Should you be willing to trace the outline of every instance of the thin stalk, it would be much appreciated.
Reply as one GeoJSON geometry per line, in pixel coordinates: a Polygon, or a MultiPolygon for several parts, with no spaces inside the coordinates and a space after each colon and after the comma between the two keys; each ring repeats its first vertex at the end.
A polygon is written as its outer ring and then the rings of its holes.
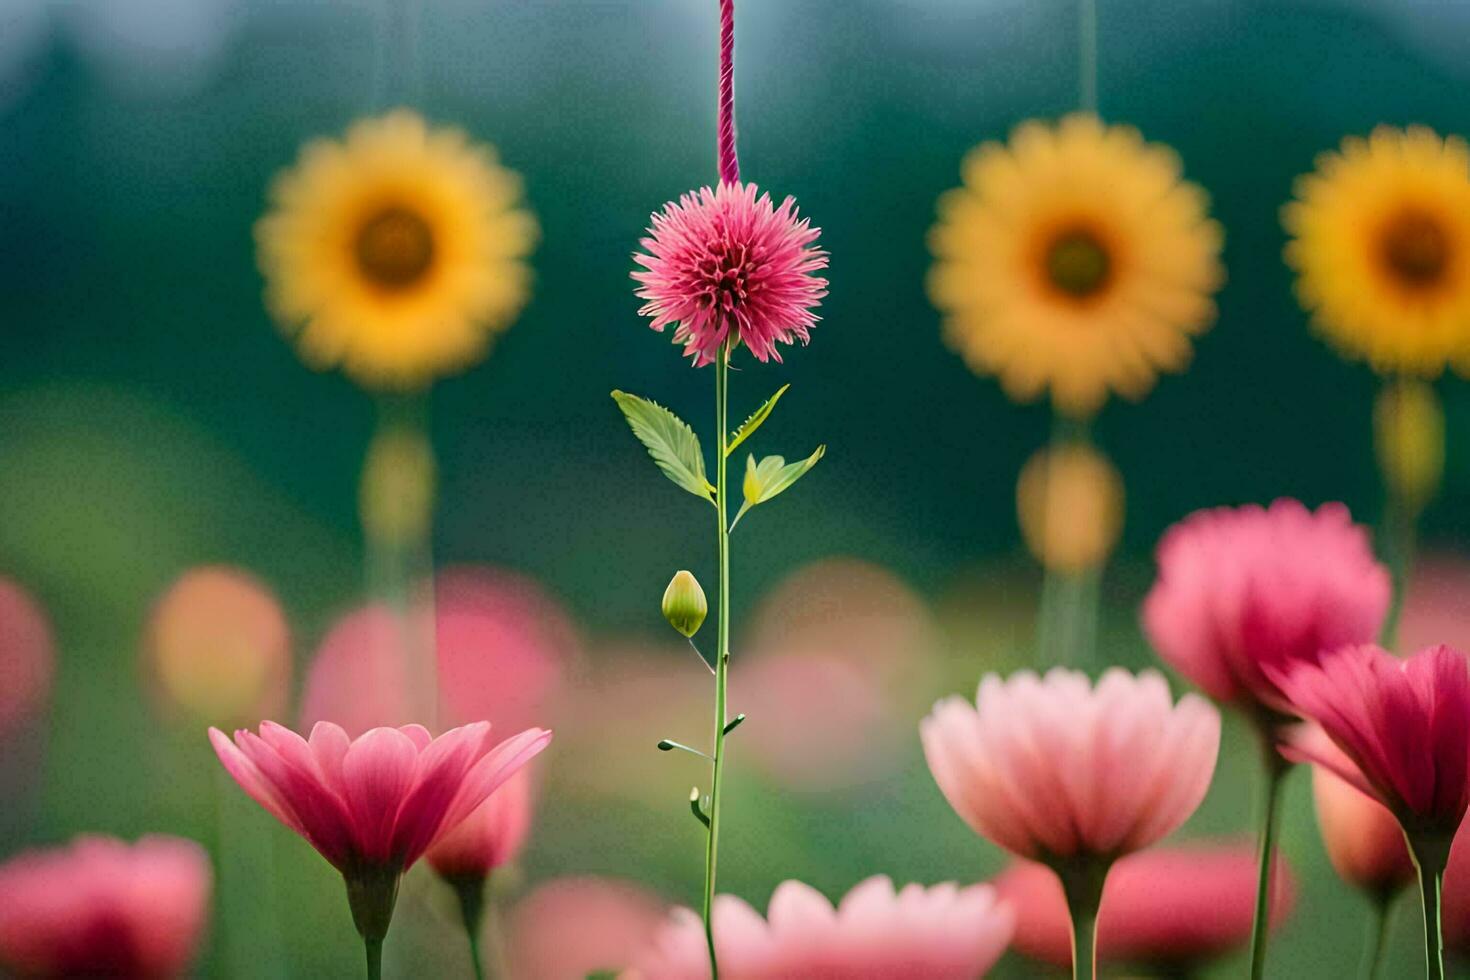
{"type": "Polygon", "coordinates": [[[721,792],[725,755],[730,617],[730,585],[729,532],[726,518],[728,491],[726,451],[729,437],[728,422],[728,372],[731,349],[728,341],[721,349],[716,362],[716,401],[717,453],[716,503],[719,563],[718,634],[715,677],[716,681],[712,776],[708,817],[704,891],[702,912],[713,980],[718,980],[719,975],[712,916],[712,909],[716,886],[719,830],[721,823],[721,792]]]}
{"type": "Polygon", "coordinates": [[[1251,941],[1251,980],[1259,980],[1263,978],[1269,925],[1270,902],[1273,889],[1275,841],[1278,823],[1280,790],[1289,766],[1279,755],[1269,731],[1263,731],[1262,738],[1265,768],[1265,791],[1260,824],[1258,860],[1258,876],[1251,941]]]}
{"type": "Polygon", "coordinates": [[[383,938],[368,938],[364,939],[368,980],[381,980],[382,972],[382,954],[383,938]]]}
{"type": "Polygon", "coordinates": [[[1448,860],[1449,842],[1440,843],[1430,839],[1417,840],[1406,835],[1409,851],[1417,873],[1423,911],[1426,966],[1426,977],[1430,980],[1445,980],[1441,912],[1442,890],[1444,870],[1448,860]]]}
{"type": "Polygon", "coordinates": [[[1375,897],[1369,919],[1360,970],[1361,980],[1379,980],[1386,958],[1387,942],[1392,916],[1394,893],[1388,893],[1375,897]]]}
{"type": "Polygon", "coordinates": [[[486,904],[485,899],[486,879],[482,876],[467,876],[450,882],[459,900],[462,923],[466,933],[474,976],[478,980],[484,980],[485,976],[480,945],[480,934],[485,915],[486,904]]]}
{"type": "Polygon", "coordinates": [[[1054,869],[1061,881],[1071,920],[1071,945],[1074,980],[1094,980],[1097,974],[1096,959],[1097,919],[1110,862],[1102,859],[1084,859],[1076,862],[1059,864],[1054,869]]]}

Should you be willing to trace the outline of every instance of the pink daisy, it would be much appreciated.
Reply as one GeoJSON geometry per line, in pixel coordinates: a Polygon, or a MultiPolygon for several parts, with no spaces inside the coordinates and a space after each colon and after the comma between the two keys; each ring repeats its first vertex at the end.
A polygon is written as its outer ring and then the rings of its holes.
{"type": "Polygon", "coordinates": [[[646,301],[639,314],[652,317],[652,328],[661,332],[666,324],[675,323],[674,339],[697,366],[710,364],[734,328],[734,342],[743,342],[759,361],[781,360],[776,343],[807,342],[818,317],[811,311],[827,293],[827,280],[812,274],[828,266],[827,252],[813,246],[821,231],[797,216],[795,198],[787,197],[778,207],[753,184],[722,183],[714,191],[708,187],[686,194],[653,216],[649,236],[639,242],[648,254],[635,253],[634,261],[644,268],[631,274],[641,285],[635,294],[646,301]]]}
{"type": "MultiPolygon", "coordinates": [[[[990,886],[910,885],[896,891],[887,876],[874,876],[854,887],[835,907],[816,890],[798,881],[786,881],[774,891],[766,919],[741,900],[724,894],[715,900],[714,915],[721,976],[736,980],[968,980],[986,974],[1007,947],[1015,926],[1014,916],[990,886]]],[[[700,917],[686,909],[676,909],[649,949],[623,977],[627,980],[704,980],[711,975],[700,917]]]]}

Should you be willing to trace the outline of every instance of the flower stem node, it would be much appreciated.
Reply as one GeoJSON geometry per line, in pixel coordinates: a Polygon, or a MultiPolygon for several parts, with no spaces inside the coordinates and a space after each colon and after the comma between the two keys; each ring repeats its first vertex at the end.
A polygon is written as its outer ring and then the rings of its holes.
{"type": "Polygon", "coordinates": [[[681,570],[674,575],[665,591],[662,601],[662,614],[671,626],[687,638],[692,638],[700,629],[708,613],[708,603],[705,593],[694,575],[686,570],[681,570]]]}

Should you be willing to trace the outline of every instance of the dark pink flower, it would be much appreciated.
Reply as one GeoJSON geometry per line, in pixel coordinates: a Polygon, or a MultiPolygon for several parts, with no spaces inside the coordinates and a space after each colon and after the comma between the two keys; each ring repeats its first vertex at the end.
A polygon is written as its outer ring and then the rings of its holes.
{"type": "Polygon", "coordinates": [[[812,311],[826,294],[827,281],[812,274],[828,266],[827,253],[812,246],[820,232],[798,216],[795,200],[788,196],[778,208],[753,184],[721,183],[717,189],[705,188],[686,194],[653,216],[649,236],[639,242],[648,254],[634,253],[634,261],[644,268],[631,274],[640,285],[635,294],[646,301],[639,314],[650,317],[655,331],[675,323],[674,339],[698,367],[712,362],[728,337],[745,344],[759,361],[781,360],[776,343],[806,342],[818,318],[812,311]]]}
{"type": "MultiPolygon", "coordinates": [[[[1098,959],[1103,962],[1145,965],[1186,974],[1189,968],[1209,962],[1248,942],[1251,934],[1257,873],[1255,848],[1246,842],[1162,847],[1120,859],[1106,881],[1098,923],[1098,959]]],[[[1012,944],[1024,955],[1066,968],[1071,965],[1071,922],[1061,884],[1055,873],[1043,865],[1023,860],[1012,865],[993,882],[1000,898],[1015,908],[1018,928],[1012,944]]],[[[1282,922],[1294,902],[1295,884],[1283,862],[1278,861],[1272,910],[1272,923],[1282,922]]]]}
{"type": "Polygon", "coordinates": [[[1274,681],[1302,716],[1317,722],[1343,755],[1322,749],[1307,733],[1293,732],[1281,751],[1290,759],[1320,764],[1384,805],[1398,820],[1412,840],[1420,836],[1448,845],[1470,805],[1470,663],[1463,654],[1446,646],[1428,648],[1404,661],[1373,645],[1348,647],[1322,656],[1319,663],[1299,663],[1290,668],[1270,668],[1274,681]]]}
{"type": "MultiPolygon", "coordinates": [[[[773,894],[766,919],[734,896],[718,896],[713,913],[721,976],[734,980],[972,980],[985,974],[1005,950],[1015,926],[1014,917],[988,884],[960,888],[953,884],[907,886],[897,892],[887,876],[872,877],[853,888],[836,907],[817,891],[795,880],[782,883],[773,894]]],[[[697,914],[679,908],[625,978],[636,980],[705,980],[710,974],[703,927],[697,914]]]]}
{"type": "Polygon", "coordinates": [[[79,837],[69,847],[24,853],[0,867],[0,973],[39,978],[106,977],[122,980],[161,980],[183,976],[196,952],[207,917],[212,878],[209,861],[202,849],[191,841],[159,836],[142,838],[135,845],[104,837],[79,837]]]}
{"type": "Polygon", "coordinates": [[[551,732],[531,728],[496,744],[487,721],[453,729],[434,739],[421,725],[373,729],[352,741],[335,723],[317,722],[308,741],[277,723],[263,722],[258,735],[246,730],[237,731],[233,742],[217,729],[210,728],[210,738],[223,765],[250,796],[317,849],[345,878],[357,928],[365,939],[381,941],[391,919],[399,877],[445,833],[456,827],[551,740],[551,732]]]}
{"type": "Polygon", "coordinates": [[[1386,614],[1391,590],[1388,572],[1374,559],[1368,530],[1353,524],[1345,506],[1327,503],[1313,513],[1297,501],[1282,498],[1267,508],[1252,506],[1199,511],[1169,529],[1158,547],[1159,576],[1143,606],[1144,628],[1159,655],[1209,695],[1223,702],[1234,702],[1255,713],[1282,714],[1290,710],[1265,668],[1315,662],[1321,652],[1375,639],[1386,614]]]}

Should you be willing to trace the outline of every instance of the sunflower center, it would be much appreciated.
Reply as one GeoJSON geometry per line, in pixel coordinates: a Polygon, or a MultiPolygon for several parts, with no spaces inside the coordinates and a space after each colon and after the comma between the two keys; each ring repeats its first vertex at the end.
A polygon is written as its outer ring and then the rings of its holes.
{"type": "Polygon", "coordinates": [[[1381,233],[1380,244],[1381,258],[1389,270],[1404,284],[1413,288],[1425,288],[1435,285],[1443,276],[1448,265],[1450,248],[1448,239],[1440,222],[1430,215],[1417,209],[1405,209],[1386,223],[1381,233]]]}
{"type": "Polygon", "coordinates": [[[697,267],[697,302],[703,307],[730,313],[748,299],[750,288],[750,278],[755,269],[750,250],[746,245],[716,239],[706,245],[705,253],[697,267]]]}
{"type": "Polygon", "coordinates": [[[1046,247],[1044,258],[1046,279],[1053,286],[1069,297],[1080,300],[1090,298],[1102,291],[1109,281],[1112,263],[1109,253],[1094,234],[1083,228],[1070,228],[1055,236],[1046,247]]]}
{"type": "Polygon", "coordinates": [[[364,276],[380,287],[391,290],[399,290],[412,285],[422,278],[431,266],[435,251],[433,234],[427,222],[419,215],[402,207],[392,206],[376,213],[362,225],[355,240],[355,255],[360,270],[364,276]]]}

